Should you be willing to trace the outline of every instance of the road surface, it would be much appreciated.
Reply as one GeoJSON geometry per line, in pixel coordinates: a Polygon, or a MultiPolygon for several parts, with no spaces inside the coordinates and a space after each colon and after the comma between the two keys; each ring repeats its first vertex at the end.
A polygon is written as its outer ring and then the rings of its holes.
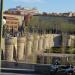
{"type": "Polygon", "coordinates": [[[38,74],[24,74],[12,73],[0,73],[0,75],[40,75],[38,74]]]}

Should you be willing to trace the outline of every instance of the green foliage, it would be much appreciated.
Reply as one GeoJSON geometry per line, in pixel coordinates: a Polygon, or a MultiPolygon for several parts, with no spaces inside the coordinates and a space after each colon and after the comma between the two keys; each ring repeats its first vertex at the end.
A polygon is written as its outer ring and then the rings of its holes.
{"type": "Polygon", "coordinates": [[[65,46],[65,53],[70,54],[71,47],[67,46],[66,48],[65,46]]]}
{"type": "Polygon", "coordinates": [[[61,47],[52,47],[52,52],[55,53],[61,53],[62,51],[61,52],[61,47]]]}
{"type": "Polygon", "coordinates": [[[75,25],[71,22],[70,22],[66,19],[65,19],[62,17],[58,17],[44,16],[33,16],[29,24],[29,26],[35,27],[39,27],[38,28],[43,30],[44,32],[46,29],[50,29],[48,30],[53,29],[59,30],[65,32],[74,32],[75,30],[75,25]]]}
{"type": "Polygon", "coordinates": [[[51,53],[51,49],[45,49],[44,53],[51,53]]]}
{"type": "Polygon", "coordinates": [[[75,48],[71,48],[70,51],[70,53],[75,54],[75,48]]]}

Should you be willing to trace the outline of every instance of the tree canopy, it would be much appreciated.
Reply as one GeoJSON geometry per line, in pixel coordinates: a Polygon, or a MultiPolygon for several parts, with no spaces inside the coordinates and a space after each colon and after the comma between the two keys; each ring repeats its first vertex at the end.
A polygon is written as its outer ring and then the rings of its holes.
{"type": "Polygon", "coordinates": [[[62,32],[75,32],[75,27],[74,23],[70,22],[66,19],[65,19],[62,17],[57,17],[43,16],[33,16],[29,23],[29,26],[32,27],[42,29],[44,31],[48,29],[48,30],[55,29],[53,30],[58,30],[62,32]]]}

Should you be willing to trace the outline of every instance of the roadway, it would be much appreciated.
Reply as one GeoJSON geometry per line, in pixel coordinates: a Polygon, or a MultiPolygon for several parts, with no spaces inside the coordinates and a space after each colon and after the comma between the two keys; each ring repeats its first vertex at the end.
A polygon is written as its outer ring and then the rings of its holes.
{"type": "Polygon", "coordinates": [[[38,74],[25,74],[13,73],[0,73],[0,75],[40,75],[38,74]]]}

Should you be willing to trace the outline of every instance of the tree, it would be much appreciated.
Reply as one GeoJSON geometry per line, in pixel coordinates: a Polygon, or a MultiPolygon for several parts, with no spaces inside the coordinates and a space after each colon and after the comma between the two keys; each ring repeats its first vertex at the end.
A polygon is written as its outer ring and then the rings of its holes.
{"type": "Polygon", "coordinates": [[[46,32],[46,30],[52,31],[53,29],[53,33],[57,33],[58,31],[67,33],[72,32],[74,32],[75,30],[75,25],[73,23],[69,22],[67,21],[69,20],[65,20],[65,19],[61,17],[57,17],[45,16],[41,15],[43,16],[33,16],[31,20],[30,21],[29,26],[33,27],[37,27],[42,30],[44,31],[42,32],[46,32]]]}

